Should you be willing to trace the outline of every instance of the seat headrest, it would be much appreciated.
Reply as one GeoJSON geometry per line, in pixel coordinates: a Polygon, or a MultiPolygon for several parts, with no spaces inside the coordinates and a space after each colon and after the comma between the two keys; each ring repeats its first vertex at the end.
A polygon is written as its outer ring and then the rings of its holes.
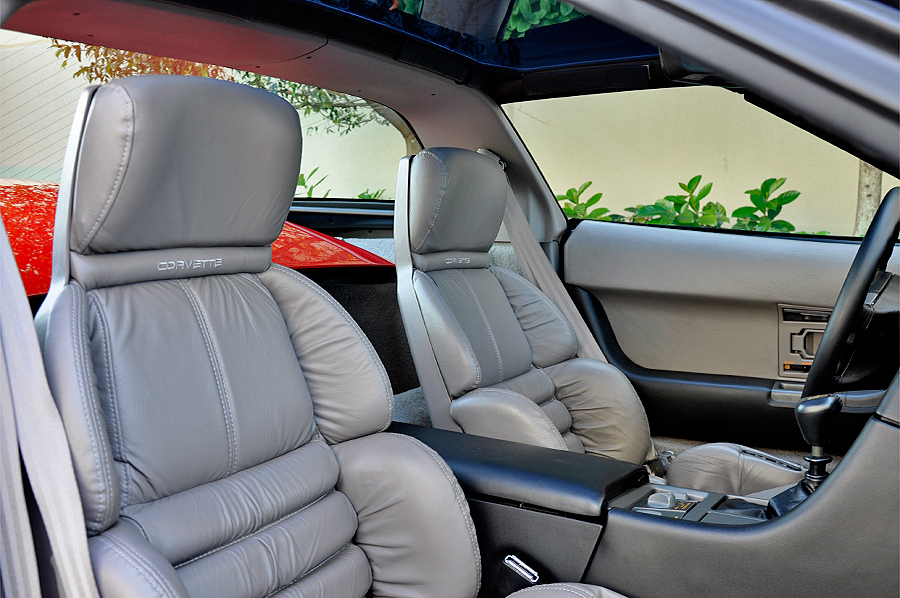
{"type": "Polygon", "coordinates": [[[98,88],[92,99],[81,139],[74,182],[74,193],[69,249],[80,254],[98,254],[189,247],[248,247],[269,245],[279,235],[294,195],[300,166],[301,132],[298,113],[289,103],[268,92],[235,83],[198,77],[155,75],[114,80],[98,88]]]}
{"type": "Polygon", "coordinates": [[[497,159],[468,150],[444,147],[423,150],[414,157],[411,164],[409,188],[409,226],[410,250],[413,254],[422,255],[444,252],[462,252],[485,253],[490,249],[497,235],[504,216],[507,194],[507,178],[497,159]]]}

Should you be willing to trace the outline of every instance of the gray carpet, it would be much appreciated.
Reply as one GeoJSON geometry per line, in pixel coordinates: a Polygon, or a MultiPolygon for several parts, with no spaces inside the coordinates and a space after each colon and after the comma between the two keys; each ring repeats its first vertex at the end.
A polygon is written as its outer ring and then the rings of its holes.
{"type": "Polygon", "coordinates": [[[394,395],[394,410],[393,421],[423,426],[431,426],[431,422],[421,387],[417,387],[407,391],[394,395]]]}

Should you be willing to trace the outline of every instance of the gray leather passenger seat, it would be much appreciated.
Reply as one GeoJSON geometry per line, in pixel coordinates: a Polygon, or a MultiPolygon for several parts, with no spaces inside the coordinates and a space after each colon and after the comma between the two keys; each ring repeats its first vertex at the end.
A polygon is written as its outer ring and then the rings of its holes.
{"type": "MultiPolygon", "coordinates": [[[[261,90],[202,78],[151,76],[113,81],[93,91],[83,130],[72,131],[79,146],[70,218],[62,218],[55,234],[63,241],[54,266],[54,288],[40,315],[48,380],[64,420],[83,503],[93,567],[102,596],[230,597],[315,596],[326,598],[374,596],[475,597],[480,583],[479,549],[466,501],[451,471],[436,453],[410,437],[382,432],[392,420],[392,393],[382,363],[356,324],[333,299],[302,275],[271,263],[271,243],[280,232],[294,194],[301,154],[301,130],[297,113],[288,103],[261,90]]],[[[566,584],[534,590],[536,596],[614,596],[598,587],[566,584]]]]}
{"type": "MultiPolygon", "coordinates": [[[[397,192],[399,218],[395,223],[399,302],[431,416],[437,427],[457,428],[467,433],[614,458],[640,465],[653,456],[649,425],[639,398],[627,377],[609,363],[578,357],[578,345],[574,331],[558,307],[532,283],[515,273],[489,264],[488,254],[503,220],[507,196],[507,180],[502,166],[494,157],[458,148],[432,148],[421,151],[400,168],[403,175],[408,174],[408,187],[402,180],[397,192]]],[[[685,488],[745,495],[795,483],[803,477],[803,469],[736,444],[716,443],[692,448],[676,458],[668,470],[667,483],[685,488]]]]}

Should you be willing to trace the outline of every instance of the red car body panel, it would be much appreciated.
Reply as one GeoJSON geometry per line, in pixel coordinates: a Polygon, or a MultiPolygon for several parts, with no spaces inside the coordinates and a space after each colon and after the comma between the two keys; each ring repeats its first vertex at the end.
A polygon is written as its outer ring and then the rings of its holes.
{"type": "MultiPolygon", "coordinates": [[[[0,182],[0,210],[26,291],[29,296],[45,294],[49,288],[52,263],[52,238],[59,184],[8,180],[0,182]]],[[[363,249],[316,231],[286,221],[280,236],[272,244],[272,261],[293,269],[311,268],[359,266],[394,266],[391,262],[363,249]]]]}

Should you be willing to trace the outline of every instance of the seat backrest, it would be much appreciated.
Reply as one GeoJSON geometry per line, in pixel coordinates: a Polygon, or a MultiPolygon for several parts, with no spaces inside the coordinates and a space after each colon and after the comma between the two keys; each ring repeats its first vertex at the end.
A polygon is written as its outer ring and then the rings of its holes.
{"type": "MultiPolygon", "coordinates": [[[[348,493],[340,459],[349,460],[352,446],[341,453],[337,448],[385,429],[391,420],[393,396],[384,368],[365,336],[342,308],[320,288],[296,272],[271,263],[271,242],[279,235],[293,197],[300,165],[301,132],[297,110],[270,93],[236,84],[194,77],[152,76],[117,80],[86,92],[83,128],[73,132],[77,149],[70,187],[61,192],[54,262],[55,290],[41,310],[45,363],[52,392],[63,417],[82,498],[94,571],[103,596],[268,596],[280,591],[303,596],[364,596],[375,583],[415,578],[388,563],[374,562],[365,517],[357,513],[369,498],[348,493]]],[[[435,549],[463,564],[453,573],[477,577],[467,510],[445,532],[462,540],[435,549]]],[[[476,582],[453,584],[435,577],[453,590],[441,594],[423,582],[417,595],[472,597],[476,582]]],[[[457,487],[448,487],[449,503],[458,503],[457,487]]],[[[426,573],[432,570],[427,556],[418,561],[426,573]]]]}
{"type": "Polygon", "coordinates": [[[491,156],[457,148],[433,148],[424,150],[401,165],[395,220],[395,237],[399,300],[413,355],[434,425],[472,433],[566,450],[596,453],[641,463],[649,450],[649,435],[643,410],[628,380],[615,368],[597,361],[577,358],[577,341],[571,326],[554,303],[531,283],[512,271],[491,265],[488,254],[502,222],[507,198],[507,181],[502,166],[491,156]]]}

